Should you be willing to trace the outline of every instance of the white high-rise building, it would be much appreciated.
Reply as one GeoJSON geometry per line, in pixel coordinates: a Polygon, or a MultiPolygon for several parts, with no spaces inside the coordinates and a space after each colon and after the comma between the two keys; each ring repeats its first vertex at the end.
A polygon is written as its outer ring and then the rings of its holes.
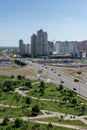
{"type": "Polygon", "coordinates": [[[65,42],[57,41],[56,41],[55,44],[55,49],[56,53],[65,54],[70,54],[75,55],[76,53],[76,46],[75,42],[70,41],[72,42],[64,41],[65,42]]]}

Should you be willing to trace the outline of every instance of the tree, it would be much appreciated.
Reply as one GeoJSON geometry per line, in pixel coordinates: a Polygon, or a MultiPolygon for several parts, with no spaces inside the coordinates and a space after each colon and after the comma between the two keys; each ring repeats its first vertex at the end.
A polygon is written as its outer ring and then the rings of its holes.
{"type": "Polygon", "coordinates": [[[25,86],[29,88],[32,88],[31,81],[27,81],[26,83],[25,81],[25,86]]]}
{"type": "Polygon", "coordinates": [[[15,123],[15,128],[18,128],[22,125],[23,121],[21,119],[17,118],[14,123],[15,123]]]}
{"type": "Polygon", "coordinates": [[[22,75],[18,75],[17,78],[18,80],[22,80],[23,79],[22,75]]]}
{"type": "Polygon", "coordinates": [[[39,91],[43,96],[44,93],[44,88],[41,87],[39,91]]]}
{"type": "Polygon", "coordinates": [[[59,86],[59,90],[58,88],[59,91],[63,90],[63,85],[61,83],[59,86]]]}
{"type": "Polygon", "coordinates": [[[26,104],[31,104],[32,103],[32,99],[30,97],[26,97],[26,104]]]}
{"type": "Polygon", "coordinates": [[[53,126],[51,123],[51,121],[47,126],[48,130],[49,130],[54,127],[53,126]]]}
{"type": "Polygon", "coordinates": [[[72,91],[73,90],[68,90],[68,96],[73,97],[76,95],[76,92],[72,91]]]}
{"type": "Polygon", "coordinates": [[[77,106],[77,99],[73,98],[75,99],[72,99],[71,103],[75,106],[76,104],[77,106]]]}
{"type": "Polygon", "coordinates": [[[40,109],[38,105],[34,105],[36,106],[33,106],[32,111],[32,116],[34,116],[38,115],[38,114],[40,111],[40,109]]]}
{"type": "Polygon", "coordinates": [[[7,92],[10,91],[14,91],[13,82],[14,81],[6,80],[3,84],[3,91],[7,92]]]}
{"type": "Polygon", "coordinates": [[[44,81],[41,81],[39,88],[40,87],[45,88],[45,84],[44,81]]]}
{"type": "Polygon", "coordinates": [[[7,125],[9,121],[9,120],[6,116],[3,120],[2,125],[7,125]]]}
{"type": "Polygon", "coordinates": [[[63,97],[62,100],[64,102],[68,101],[67,100],[67,97],[63,97]]]}

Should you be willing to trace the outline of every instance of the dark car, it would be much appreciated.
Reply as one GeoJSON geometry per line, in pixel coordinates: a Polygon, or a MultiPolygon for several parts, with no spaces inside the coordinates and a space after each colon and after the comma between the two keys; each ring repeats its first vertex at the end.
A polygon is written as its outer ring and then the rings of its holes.
{"type": "Polygon", "coordinates": [[[58,76],[61,76],[59,73],[58,76]]]}
{"type": "Polygon", "coordinates": [[[73,88],[73,90],[78,90],[75,88],[73,88]]]}
{"type": "Polygon", "coordinates": [[[64,81],[61,81],[61,83],[64,83],[64,81]]]}

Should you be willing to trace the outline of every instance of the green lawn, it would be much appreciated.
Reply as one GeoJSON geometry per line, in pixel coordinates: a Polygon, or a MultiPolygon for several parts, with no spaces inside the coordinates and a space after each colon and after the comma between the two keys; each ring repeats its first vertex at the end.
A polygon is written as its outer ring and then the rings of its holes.
{"type": "MultiPolygon", "coordinates": [[[[81,115],[82,113],[82,106],[83,106],[85,105],[80,104],[80,102],[86,101],[82,99],[76,96],[75,96],[78,102],[77,106],[76,104],[75,106],[68,102],[60,102],[56,100],[56,99],[52,97],[51,99],[55,99],[55,101],[40,101],[39,99],[43,97],[39,97],[37,94],[37,92],[34,92],[35,96],[36,94],[38,98],[37,100],[33,100],[32,98],[32,102],[29,106],[31,107],[35,105],[35,104],[39,104],[40,108],[41,109],[45,110],[49,110],[59,112],[65,113],[67,112],[69,114],[77,115],[81,115]]],[[[17,93],[13,92],[1,92],[0,95],[0,103],[2,104],[6,104],[12,106],[10,105],[17,106],[25,106],[27,105],[25,101],[26,98],[22,96],[17,93]]],[[[54,89],[53,88],[55,89],[56,88],[55,85],[50,84],[53,86],[50,88],[54,89]]],[[[85,106],[85,112],[86,115],[87,113],[87,106],[85,106]]],[[[55,91],[57,90],[53,91],[53,93],[58,92],[59,94],[59,91],[55,91]]],[[[47,87],[45,88],[49,89],[48,85],[47,87]]],[[[34,96],[30,93],[29,91],[30,95],[34,96]]],[[[45,95],[44,93],[44,97],[47,93],[47,91],[45,95]]],[[[33,90],[33,88],[29,89],[32,90],[33,90]]],[[[38,85],[37,83],[36,85],[38,85]]],[[[49,84],[45,84],[47,85],[49,84]]],[[[35,88],[35,85],[34,86],[35,88]]]]}
{"type": "MultiPolygon", "coordinates": [[[[67,104],[62,104],[58,102],[59,103],[55,102],[42,101],[38,101],[38,103],[41,109],[46,110],[54,111],[59,112],[70,114],[75,115],[82,115],[82,111],[81,106],[75,107],[69,106],[67,102],[67,104]]],[[[87,105],[86,107],[86,111],[87,109],[87,105]]],[[[87,113],[87,111],[85,113],[86,115],[87,113]]]]}
{"type": "Polygon", "coordinates": [[[24,106],[25,104],[25,97],[22,96],[17,93],[13,92],[6,92],[8,93],[3,92],[1,93],[0,94],[0,103],[3,104],[11,105],[15,106],[19,105],[17,106],[24,106]]]}
{"type": "Polygon", "coordinates": [[[16,117],[14,118],[19,117],[28,116],[29,112],[30,114],[30,110],[28,110],[28,109],[24,107],[25,108],[10,108],[10,105],[9,108],[1,107],[0,108],[0,118],[6,118],[4,117],[12,118],[16,117]]]}
{"type": "Polygon", "coordinates": [[[87,127],[87,125],[82,122],[83,121],[77,120],[65,120],[58,117],[54,117],[50,118],[42,118],[41,120],[41,118],[37,120],[43,121],[52,122],[63,124],[74,125],[87,127]]]}
{"type": "MultiPolygon", "coordinates": [[[[34,123],[32,122],[23,122],[21,126],[21,127],[14,129],[14,123],[8,123],[8,125],[4,126],[1,125],[0,128],[0,130],[6,130],[6,128],[9,128],[9,130],[25,130],[26,127],[26,130],[48,130],[48,129],[47,125],[34,123]]],[[[50,128],[50,130],[72,130],[74,129],[62,127],[52,126],[54,127],[50,128]]]]}
{"type": "MultiPolygon", "coordinates": [[[[29,96],[33,96],[42,98],[46,98],[51,99],[60,100],[64,98],[64,97],[68,98],[69,95],[70,97],[69,93],[69,89],[66,89],[68,88],[61,90],[63,91],[59,91],[56,89],[60,86],[59,85],[55,85],[51,83],[45,83],[45,87],[44,94],[41,94],[39,90],[40,90],[40,86],[39,88],[40,83],[36,84],[34,84],[33,83],[32,88],[29,89],[29,92],[25,93],[29,96]]],[[[74,96],[78,101],[79,104],[81,102],[86,103],[87,101],[79,97],[75,96],[74,96]]]]}

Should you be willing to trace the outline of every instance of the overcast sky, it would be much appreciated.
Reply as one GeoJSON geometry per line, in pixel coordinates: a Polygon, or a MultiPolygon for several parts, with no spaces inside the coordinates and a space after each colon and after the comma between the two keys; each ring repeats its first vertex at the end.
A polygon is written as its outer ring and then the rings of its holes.
{"type": "Polygon", "coordinates": [[[48,33],[48,39],[52,41],[55,40],[59,40],[63,41],[68,40],[79,40],[77,41],[86,40],[87,38],[87,0],[0,0],[0,46],[18,46],[18,41],[19,39],[23,39],[25,44],[30,43],[30,38],[33,33],[38,33],[36,32],[40,29],[42,29],[48,33]]]}

